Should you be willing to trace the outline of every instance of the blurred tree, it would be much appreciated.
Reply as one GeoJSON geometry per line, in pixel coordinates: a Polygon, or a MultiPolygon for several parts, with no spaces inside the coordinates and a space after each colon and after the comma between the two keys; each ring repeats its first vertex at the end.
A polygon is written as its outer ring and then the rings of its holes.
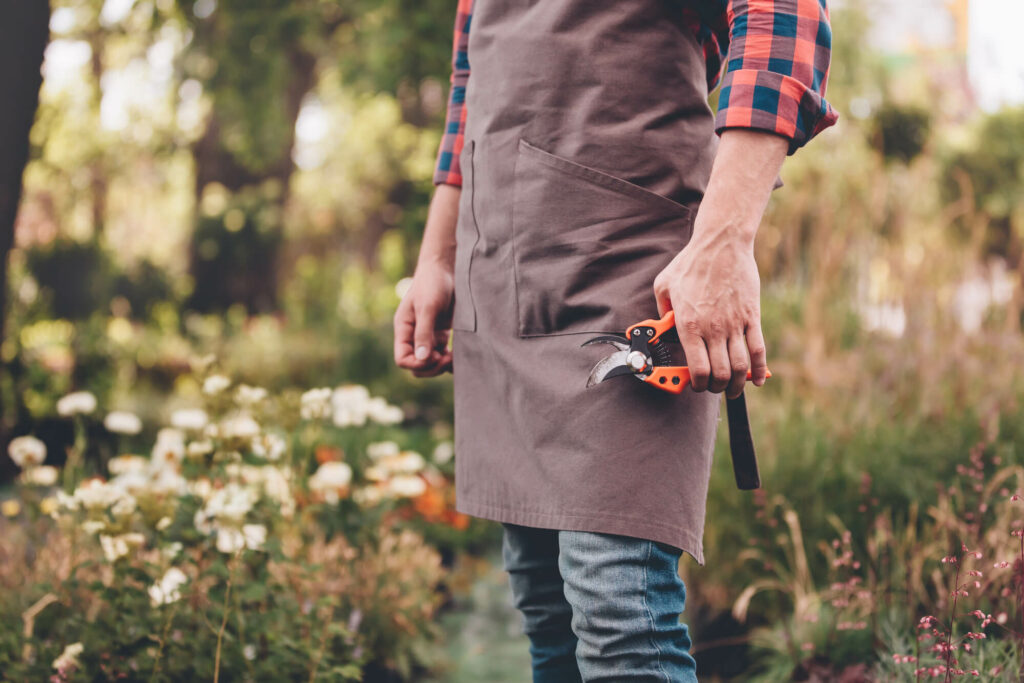
{"type": "MultiPolygon", "coordinates": [[[[959,199],[966,217],[979,211],[987,219],[982,247],[986,253],[1003,256],[1012,268],[1019,268],[1024,262],[1024,194],[1020,191],[1024,183],[1024,107],[1006,109],[984,117],[978,123],[968,144],[945,157],[942,173],[943,193],[953,201],[959,199]]],[[[973,226],[963,225],[966,231],[973,226]]]]}
{"type": "MultiPolygon", "coordinates": [[[[455,4],[452,0],[413,2],[409,0],[350,0],[341,3],[322,0],[179,0],[178,7],[193,36],[182,60],[184,76],[200,82],[213,103],[204,132],[194,146],[199,214],[189,267],[195,283],[190,306],[202,310],[219,310],[239,301],[252,310],[272,310],[277,306],[277,261],[291,176],[296,168],[292,155],[295,138],[295,126],[305,98],[317,84],[319,67],[337,63],[348,88],[366,92],[391,92],[400,100],[404,121],[420,127],[432,125],[444,106],[440,81],[450,74],[450,43],[455,4]],[[202,202],[209,187],[229,193],[226,202],[202,202]]],[[[399,179],[388,196],[388,204],[402,206],[415,195],[407,180],[399,179]]],[[[373,243],[384,232],[375,229],[373,243]]]]}
{"type": "Polygon", "coordinates": [[[930,112],[923,107],[886,102],[875,111],[872,121],[872,141],[874,146],[882,155],[886,161],[900,161],[907,164],[922,153],[929,137],[931,122],[930,112]]]}
{"type": "Polygon", "coordinates": [[[6,303],[6,278],[7,256],[13,242],[14,224],[21,192],[22,174],[29,156],[29,133],[38,104],[38,95],[42,80],[41,69],[44,51],[48,42],[50,10],[49,3],[44,0],[33,0],[29,2],[4,2],[0,7],[0,71],[0,92],[4,100],[4,106],[0,107],[0,288],[0,338],[3,337],[6,303]]]}

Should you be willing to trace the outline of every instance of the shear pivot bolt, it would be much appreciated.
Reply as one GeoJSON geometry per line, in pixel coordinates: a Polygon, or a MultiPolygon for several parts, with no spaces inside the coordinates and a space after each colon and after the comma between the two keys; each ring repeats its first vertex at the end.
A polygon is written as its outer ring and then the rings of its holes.
{"type": "Polygon", "coordinates": [[[641,351],[631,351],[627,356],[626,361],[627,365],[635,372],[641,372],[646,368],[647,364],[646,356],[641,351]]]}

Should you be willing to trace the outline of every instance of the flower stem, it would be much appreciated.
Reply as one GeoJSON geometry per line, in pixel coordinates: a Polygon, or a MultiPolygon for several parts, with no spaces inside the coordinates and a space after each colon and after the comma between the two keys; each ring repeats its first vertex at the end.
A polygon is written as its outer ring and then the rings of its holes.
{"type": "Polygon", "coordinates": [[[952,676],[952,652],[951,647],[952,639],[952,635],[955,625],[956,609],[960,587],[959,581],[960,567],[965,555],[962,552],[957,562],[954,585],[953,599],[950,616],[947,638],[945,658],[946,662],[946,673],[945,682],[950,683],[952,676]]]}
{"type": "Polygon", "coordinates": [[[229,617],[230,609],[230,597],[233,584],[234,568],[235,562],[241,551],[239,550],[234,557],[229,565],[229,571],[225,594],[222,622],[218,631],[215,658],[214,683],[219,683],[219,676],[223,637],[229,617]]]}

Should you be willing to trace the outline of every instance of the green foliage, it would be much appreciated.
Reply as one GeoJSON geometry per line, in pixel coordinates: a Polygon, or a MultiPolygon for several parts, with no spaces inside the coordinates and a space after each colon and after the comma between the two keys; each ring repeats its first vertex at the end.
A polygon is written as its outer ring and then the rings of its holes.
{"type": "Polygon", "coordinates": [[[931,119],[931,115],[927,109],[917,106],[902,106],[891,103],[886,103],[874,112],[872,123],[872,136],[876,149],[889,161],[911,162],[922,153],[929,138],[931,119]]]}
{"type": "Polygon", "coordinates": [[[966,144],[949,152],[944,158],[941,177],[942,189],[950,201],[967,202],[968,210],[957,215],[960,224],[967,232],[976,229],[966,220],[977,212],[983,216],[983,246],[987,252],[1008,257],[1012,263],[1021,258],[1021,243],[1024,238],[1024,197],[1019,189],[1024,183],[1024,106],[1001,111],[982,117],[973,128],[966,144]]]}
{"type": "Polygon", "coordinates": [[[205,188],[201,203],[201,212],[193,237],[192,272],[194,288],[188,302],[188,307],[202,311],[216,311],[225,309],[235,303],[242,303],[251,311],[268,311],[276,308],[276,263],[282,242],[280,196],[280,185],[271,179],[259,187],[247,187],[233,194],[221,185],[212,183],[205,188]]]}
{"type": "Polygon", "coordinates": [[[55,317],[76,320],[87,318],[95,311],[102,308],[109,302],[114,286],[114,267],[110,254],[95,241],[81,242],[70,239],[58,239],[44,246],[28,250],[26,254],[27,265],[55,317]]]}
{"type": "Polygon", "coordinates": [[[404,84],[417,88],[427,78],[447,81],[452,65],[452,39],[456,4],[448,0],[354,0],[352,4],[357,19],[341,31],[340,64],[344,81],[369,91],[399,94],[399,87],[404,84]]]}

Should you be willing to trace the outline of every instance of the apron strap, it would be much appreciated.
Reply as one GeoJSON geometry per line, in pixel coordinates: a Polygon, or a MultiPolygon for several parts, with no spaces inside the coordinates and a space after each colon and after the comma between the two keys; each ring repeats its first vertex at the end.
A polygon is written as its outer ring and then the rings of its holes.
{"type": "Polygon", "coordinates": [[[760,488],[761,484],[756,456],[750,428],[748,412],[745,400],[745,396],[742,392],[737,398],[726,398],[727,408],[729,440],[735,478],[738,488],[742,490],[751,490],[760,488]]]}

